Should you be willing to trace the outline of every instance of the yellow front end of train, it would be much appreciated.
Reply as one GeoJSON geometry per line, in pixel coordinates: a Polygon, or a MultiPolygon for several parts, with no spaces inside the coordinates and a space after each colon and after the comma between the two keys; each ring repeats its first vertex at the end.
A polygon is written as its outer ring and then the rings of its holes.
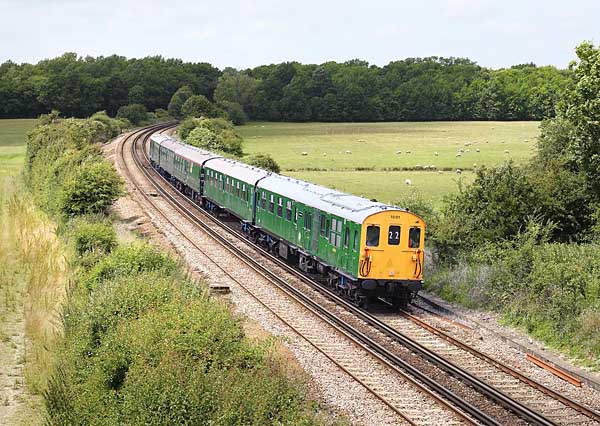
{"type": "Polygon", "coordinates": [[[413,289],[421,286],[409,285],[413,283],[422,283],[424,256],[425,223],[423,219],[411,212],[399,210],[386,210],[367,217],[362,226],[358,277],[362,280],[374,280],[379,284],[396,282],[400,285],[404,283],[413,289]]]}

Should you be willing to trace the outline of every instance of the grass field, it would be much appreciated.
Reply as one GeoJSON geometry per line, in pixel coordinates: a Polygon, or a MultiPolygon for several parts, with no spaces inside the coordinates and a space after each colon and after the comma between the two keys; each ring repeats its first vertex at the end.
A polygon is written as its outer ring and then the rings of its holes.
{"type": "Polygon", "coordinates": [[[32,119],[9,119],[5,120],[0,120],[0,178],[9,175],[16,173],[21,167],[24,159],[26,139],[26,133],[33,128],[36,120],[32,119]]]}
{"type": "Polygon", "coordinates": [[[437,204],[446,193],[456,191],[458,179],[468,182],[472,180],[474,167],[482,165],[497,165],[509,159],[519,162],[526,161],[531,156],[539,130],[539,122],[437,122],[415,123],[264,123],[254,122],[238,128],[245,141],[244,149],[249,155],[260,152],[269,153],[277,160],[284,174],[360,195],[386,202],[392,202],[416,190],[437,204]],[[411,179],[412,185],[405,185],[405,179],[411,179]],[[456,172],[457,167],[464,171],[460,176],[456,172]]]}

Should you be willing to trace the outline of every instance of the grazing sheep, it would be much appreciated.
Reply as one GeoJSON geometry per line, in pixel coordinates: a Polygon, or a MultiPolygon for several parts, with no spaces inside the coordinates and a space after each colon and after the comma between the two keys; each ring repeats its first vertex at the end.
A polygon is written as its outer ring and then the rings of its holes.
{"type": "Polygon", "coordinates": [[[327,156],[327,153],[322,153],[322,156],[327,156]]]}
{"type": "Polygon", "coordinates": [[[345,153],[348,154],[352,154],[352,151],[348,150],[346,150],[345,153]]]}
{"type": "Polygon", "coordinates": [[[411,184],[412,186],[412,182],[411,179],[405,179],[405,184],[410,186],[411,184]]]}
{"type": "Polygon", "coordinates": [[[432,169],[436,169],[436,166],[434,165],[430,165],[429,168],[432,169]]]}
{"type": "Polygon", "coordinates": [[[396,151],[396,154],[402,154],[402,152],[403,151],[400,150],[396,151]]]}
{"type": "Polygon", "coordinates": [[[406,154],[411,154],[411,152],[412,151],[408,150],[407,149],[406,154]]]}
{"type": "Polygon", "coordinates": [[[438,152],[434,152],[434,156],[437,156],[435,157],[439,156],[439,153],[438,152]]]}
{"type": "Polygon", "coordinates": [[[459,149],[459,153],[464,153],[464,149],[460,148],[462,149],[459,149]]]}
{"type": "Polygon", "coordinates": [[[443,174],[443,172],[444,171],[440,170],[439,169],[438,174],[443,174]]]}
{"type": "Polygon", "coordinates": [[[477,167],[477,163],[473,163],[473,167],[476,168],[477,167]]]}
{"type": "Polygon", "coordinates": [[[509,150],[504,150],[504,153],[507,154],[509,153],[509,150]]]}
{"type": "Polygon", "coordinates": [[[472,143],[467,142],[463,144],[465,145],[463,146],[468,146],[472,143]]]}
{"type": "Polygon", "coordinates": [[[469,153],[470,151],[470,149],[468,149],[464,152],[469,153]]]}
{"type": "Polygon", "coordinates": [[[306,156],[309,154],[306,152],[302,152],[301,154],[302,156],[306,156]]]}
{"type": "Polygon", "coordinates": [[[427,166],[426,164],[424,167],[423,165],[423,170],[428,170],[429,168],[428,164],[427,166]]]}
{"type": "Polygon", "coordinates": [[[476,152],[479,153],[480,151],[479,147],[478,149],[477,147],[476,152]]]}
{"type": "Polygon", "coordinates": [[[462,170],[460,169],[456,169],[456,173],[459,174],[463,173],[462,172],[462,170]]]}
{"type": "Polygon", "coordinates": [[[463,155],[461,153],[457,153],[456,156],[456,157],[460,157],[463,155]]]}
{"type": "Polygon", "coordinates": [[[363,139],[358,139],[357,142],[361,143],[365,143],[367,141],[363,139]]]}

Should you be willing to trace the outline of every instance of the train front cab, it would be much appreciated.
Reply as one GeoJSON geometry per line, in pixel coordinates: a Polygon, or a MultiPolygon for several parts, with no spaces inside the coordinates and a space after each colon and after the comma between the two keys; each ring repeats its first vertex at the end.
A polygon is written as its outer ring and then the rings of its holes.
{"type": "Polygon", "coordinates": [[[397,210],[386,210],[367,217],[363,223],[361,230],[360,256],[357,274],[361,281],[361,287],[368,293],[379,297],[383,297],[397,306],[405,306],[423,286],[422,278],[424,258],[424,248],[425,222],[418,216],[409,212],[397,210]]]}

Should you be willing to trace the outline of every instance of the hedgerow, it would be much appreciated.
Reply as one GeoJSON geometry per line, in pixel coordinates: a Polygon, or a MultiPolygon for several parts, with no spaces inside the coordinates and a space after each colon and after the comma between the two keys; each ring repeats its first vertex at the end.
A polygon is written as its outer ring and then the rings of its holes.
{"type": "MultiPolygon", "coordinates": [[[[141,241],[119,245],[115,229],[110,221],[109,207],[122,192],[122,182],[112,167],[101,155],[100,144],[115,134],[125,122],[111,119],[101,112],[87,120],[61,119],[56,112],[41,118],[39,126],[30,133],[25,174],[28,185],[38,204],[57,219],[62,236],[73,248],[70,264],[74,269],[68,298],[62,309],[62,335],[53,354],[55,361],[44,394],[48,425],[169,425],[173,424],[254,425],[311,425],[328,423],[307,397],[302,380],[290,378],[268,342],[256,343],[246,338],[240,320],[233,316],[226,305],[211,298],[201,283],[191,280],[180,263],[155,247],[141,241]]],[[[202,122],[202,129],[224,133],[231,127],[225,120],[202,122]]]]}

